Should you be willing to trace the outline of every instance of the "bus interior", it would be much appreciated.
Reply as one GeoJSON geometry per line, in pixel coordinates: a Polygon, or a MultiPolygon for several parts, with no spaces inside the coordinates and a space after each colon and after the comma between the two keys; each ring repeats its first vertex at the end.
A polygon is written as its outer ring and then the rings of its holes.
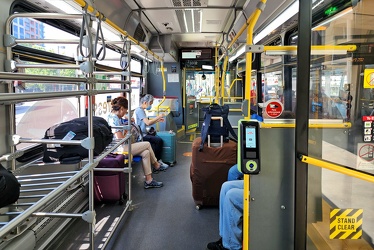
{"type": "Polygon", "coordinates": [[[243,249],[374,249],[374,160],[374,39],[374,25],[374,0],[183,0],[161,1],[139,0],[1,0],[0,79],[0,164],[14,174],[21,185],[20,197],[16,202],[0,208],[0,249],[114,249],[204,249],[208,243],[220,237],[219,206],[197,206],[192,196],[191,177],[192,145],[201,135],[205,117],[203,108],[212,104],[229,105],[228,119],[238,137],[237,163],[244,173],[243,220],[243,249]],[[175,159],[167,170],[153,175],[165,185],[161,188],[149,190],[143,188],[144,177],[141,160],[130,156],[124,169],[126,194],[120,202],[100,203],[94,199],[96,165],[104,158],[131,140],[131,133],[121,139],[114,139],[101,154],[93,155],[93,116],[107,119],[112,110],[111,101],[118,96],[125,96],[129,102],[128,113],[133,116],[135,109],[142,105],[139,98],[146,94],[154,95],[153,107],[145,113],[152,118],[162,114],[165,120],[154,125],[156,131],[168,131],[176,137],[175,159]],[[88,117],[88,137],[84,140],[46,140],[46,129],[79,117],[88,117]],[[88,150],[88,157],[73,163],[43,162],[43,154],[50,143],[61,145],[81,145],[88,150]],[[245,155],[246,143],[242,127],[252,122],[258,124],[256,160],[248,160],[253,154],[245,155]],[[251,172],[247,162],[258,164],[261,171],[251,172]],[[283,119],[285,113],[293,115],[283,119]]]}

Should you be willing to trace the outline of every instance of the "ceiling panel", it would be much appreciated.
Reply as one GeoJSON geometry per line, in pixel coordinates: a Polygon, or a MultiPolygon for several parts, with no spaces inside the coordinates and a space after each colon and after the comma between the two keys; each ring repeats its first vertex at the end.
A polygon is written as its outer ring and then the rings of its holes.
{"type": "Polygon", "coordinates": [[[174,33],[181,32],[181,29],[178,21],[177,16],[174,10],[149,10],[144,13],[152,22],[159,32],[164,33],[169,33],[173,32],[174,33]],[[168,27],[172,29],[173,30],[165,29],[168,27]]]}
{"type": "Polygon", "coordinates": [[[156,0],[158,1],[152,0],[138,0],[137,3],[143,8],[159,8],[172,7],[172,3],[171,0],[156,0]]]}
{"type": "Polygon", "coordinates": [[[143,15],[142,20],[151,32],[155,35],[172,34],[172,40],[179,46],[196,46],[196,44],[200,44],[204,46],[217,42],[221,38],[223,30],[227,27],[227,23],[231,16],[234,12],[232,8],[236,4],[241,3],[241,8],[245,1],[225,0],[163,0],[159,1],[149,0],[139,0],[137,2],[143,11],[143,15]]]}
{"type": "Polygon", "coordinates": [[[208,9],[204,9],[203,12],[202,32],[222,32],[223,28],[225,25],[229,14],[232,13],[232,10],[226,10],[218,9],[214,10],[208,9]]]}

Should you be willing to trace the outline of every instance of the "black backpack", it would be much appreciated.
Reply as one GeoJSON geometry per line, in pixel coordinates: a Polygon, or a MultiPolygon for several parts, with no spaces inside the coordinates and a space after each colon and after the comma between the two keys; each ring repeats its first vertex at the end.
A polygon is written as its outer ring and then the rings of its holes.
{"type": "MultiPolygon", "coordinates": [[[[43,162],[53,162],[57,161],[69,163],[79,162],[82,159],[88,157],[88,150],[79,145],[66,145],[43,144],[44,150],[43,162]]],[[[82,140],[88,137],[88,117],[82,117],[55,125],[47,129],[45,133],[44,139],[63,139],[70,131],[76,133],[72,140],[82,140]]],[[[94,155],[98,155],[113,141],[113,134],[109,125],[104,118],[93,116],[93,135],[95,143],[94,151],[94,155]]]]}
{"type": "Polygon", "coordinates": [[[19,197],[20,193],[20,185],[18,181],[11,171],[9,171],[0,164],[0,208],[4,207],[13,203],[17,201],[19,197]]]}
{"type": "Polygon", "coordinates": [[[228,119],[229,108],[226,104],[222,106],[213,103],[201,109],[204,111],[204,120],[201,131],[201,143],[199,151],[202,151],[204,144],[207,140],[208,135],[210,135],[211,143],[216,143],[220,142],[221,135],[225,143],[230,139],[229,136],[230,132],[236,142],[237,140],[237,136],[230,123],[228,119]],[[222,128],[219,120],[212,120],[212,117],[223,117],[223,126],[222,128]]]}

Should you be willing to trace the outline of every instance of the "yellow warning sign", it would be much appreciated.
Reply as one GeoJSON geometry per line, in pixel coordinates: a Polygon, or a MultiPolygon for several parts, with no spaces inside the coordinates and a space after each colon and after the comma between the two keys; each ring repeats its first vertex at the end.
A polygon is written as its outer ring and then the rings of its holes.
{"type": "Polygon", "coordinates": [[[360,239],[362,235],[363,210],[364,209],[331,209],[330,214],[330,239],[360,239]]]}
{"type": "Polygon", "coordinates": [[[365,69],[364,72],[364,88],[374,88],[374,69],[365,69]]]}

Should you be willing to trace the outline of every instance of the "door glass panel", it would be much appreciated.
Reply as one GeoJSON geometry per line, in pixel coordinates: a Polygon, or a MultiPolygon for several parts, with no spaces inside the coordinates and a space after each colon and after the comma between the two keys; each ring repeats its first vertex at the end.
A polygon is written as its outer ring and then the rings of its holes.
{"type": "Polygon", "coordinates": [[[370,40],[363,37],[374,32],[374,27],[369,25],[371,17],[365,15],[369,8],[374,9],[373,1],[363,0],[337,14],[333,18],[329,18],[312,29],[312,45],[357,45],[357,50],[353,52],[345,52],[338,48],[317,54],[312,51],[310,73],[309,100],[309,122],[308,155],[337,165],[330,170],[326,170],[326,163],[319,167],[308,164],[308,197],[307,212],[308,226],[307,231],[308,249],[323,249],[327,246],[331,249],[373,249],[374,231],[373,227],[374,223],[373,211],[374,205],[373,183],[357,178],[364,174],[374,174],[373,152],[374,148],[373,133],[374,129],[373,88],[370,84],[370,74],[364,74],[373,69],[373,59],[369,52],[372,46],[370,40]],[[348,168],[357,171],[354,176],[337,172],[348,168]],[[368,77],[368,84],[365,84],[365,75],[368,77]]]}

